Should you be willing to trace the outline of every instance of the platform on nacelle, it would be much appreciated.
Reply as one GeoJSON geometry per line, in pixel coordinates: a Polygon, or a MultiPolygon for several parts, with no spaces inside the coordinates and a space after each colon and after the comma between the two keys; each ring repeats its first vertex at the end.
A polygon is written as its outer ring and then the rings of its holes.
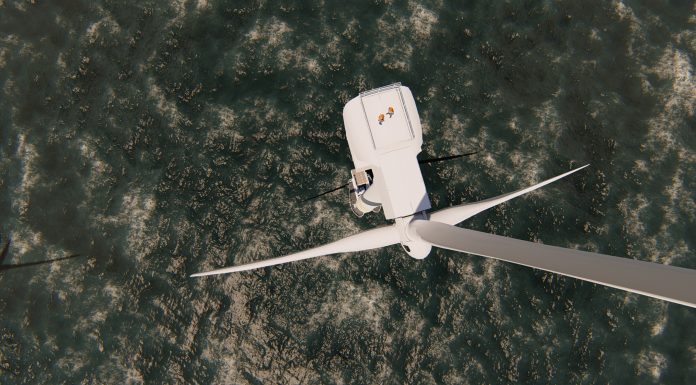
{"type": "Polygon", "coordinates": [[[396,86],[390,86],[360,94],[361,103],[369,126],[375,149],[380,150],[388,150],[405,142],[408,142],[414,139],[414,133],[406,111],[400,85],[396,86]],[[379,116],[383,116],[384,120],[380,121],[379,116]],[[394,112],[389,112],[390,106],[394,112]]]}

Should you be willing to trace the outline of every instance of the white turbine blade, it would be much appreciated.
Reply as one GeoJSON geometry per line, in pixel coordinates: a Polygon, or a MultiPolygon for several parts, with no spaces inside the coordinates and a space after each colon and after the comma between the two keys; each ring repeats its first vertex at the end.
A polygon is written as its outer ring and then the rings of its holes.
{"type": "Polygon", "coordinates": [[[512,199],[519,196],[527,193],[551,183],[589,166],[589,164],[537,184],[527,188],[510,193],[487,199],[482,201],[464,204],[440,210],[430,214],[430,220],[453,225],[457,224],[481,212],[512,199]]]}
{"type": "Polygon", "coordinates": [[[190,276],[192,277],[223,274],[248,270],[281,264],[306,259],[333,254],[368,250],[388,246],[394,244],[399,243],[399,235],[396,226],[392,225],[369,230],[359,233],[328,244],[296,253],[281,257],[264,260],[237,266],[228,267],[207,272],[194,274],[190,276]]]}
{"type": "Polygon", "coordinates": [[[430,221],[416,221],[411,225],[422,239],[438,247],[497,259],[560,274],[692,307],[696,307],[696,270],[689,269],[654,263],[534,243],[475,231],[430,221]]]}

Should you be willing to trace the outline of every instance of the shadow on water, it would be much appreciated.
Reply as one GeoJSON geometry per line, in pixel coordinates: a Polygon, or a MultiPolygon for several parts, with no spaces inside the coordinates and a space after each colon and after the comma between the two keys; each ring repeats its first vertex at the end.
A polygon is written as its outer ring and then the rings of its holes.
{"type": "Polygon", "coordinates": [[[82,256],[79,254],[75,254],[64,257],[57,258],[39,261],[31,262],[16,264],[2,265],[9,251],[10,241],[8,240],[5,245],[0,254],[0,272],[7,270],[19,268],[53,263],[69,259],[70,259],[82,256]]]}

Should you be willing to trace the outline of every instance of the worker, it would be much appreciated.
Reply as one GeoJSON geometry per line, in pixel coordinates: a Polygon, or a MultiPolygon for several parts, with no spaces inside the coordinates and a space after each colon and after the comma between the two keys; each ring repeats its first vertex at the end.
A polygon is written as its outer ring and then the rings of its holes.
{"type": "Polygon", "coordinates": [[[385,119],[384,114],[379,114],[378,119],[379,124],[381,125],[384,121],[385,119]]]}
{"type": "Polygon", "coordinates": [[[388,107],[388,111],[387,115],[388,114],[390,118],[394,115],[394,108],[391,106],[388,107]]]}

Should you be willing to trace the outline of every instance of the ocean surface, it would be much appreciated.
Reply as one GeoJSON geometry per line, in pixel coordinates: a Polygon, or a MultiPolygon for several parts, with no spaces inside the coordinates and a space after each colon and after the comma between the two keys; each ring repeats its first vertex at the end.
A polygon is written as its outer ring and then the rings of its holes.
{"type": "Polygon", "coordinates": [[[382,213],[358,218],[351,213],[345,190],[305,203],[303,199],[347,182],[352,165],[341,116],[343,105],[362,91],[400,81],[415,95],[424,130],[423,159],[479,150],[475,156],[422,167],[434,209],[507,193],[590,162],[589,169],[465,221],[463,227],[524,239],[696,269],[696,3],[692,1],[309,1],[0,1],[0,247],[11,241],[4,265],[81,254],[60,263],[0,271],[0,383],[5,384],[595,384],[696,384],[696,309],[475,256],[435,249],[425,261],[412,260],[399,247],[316,259],[245,273],[193,280],[188,274],[299,251],[386,223],[382,213]]]}

